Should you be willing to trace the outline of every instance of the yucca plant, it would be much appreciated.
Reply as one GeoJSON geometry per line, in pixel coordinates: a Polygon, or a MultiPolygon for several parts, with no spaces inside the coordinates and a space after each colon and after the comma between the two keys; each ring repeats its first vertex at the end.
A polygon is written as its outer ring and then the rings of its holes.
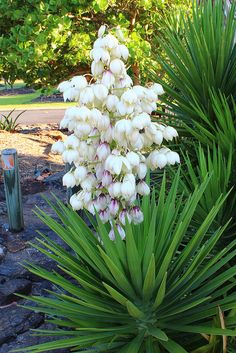
{"type": "Polygon", "coordinates": [[[160,97],[166,105],[169,112],[174,115],[177,123],[184,128],[186,135],[194,136],[203,143],[211,144],[217,141],[221,128],[232,144],[231,137],[234,133],[228,123],[228,116],[232,110],[234,125],[235,123],[235,104],[233,108],[236,96],[236,46],[235,42],[236,24],[235,16],[236,4],[232,4],[231,9],[227,17],[223,13],[222,0],[200,2],[200,6],[196,0],[193,4],[192,13],[188,16],[183,16],[179,22],[179,27],[176,31],[176,19],[170,19],[160,44],[165,56],[161,59],[158,59],[166,75],[164,79],[160,79],[155,72],[155,67],[150,74],[150,78],[155,81],[159,80],[168,95],[160,97]],[[224,106],[219,108],[219,104],[224,106]],[[220,114],[221,109],[224,113],[220,114]],[[227,110],[227,116],[224,115],[227,110]]]}
{"type": "Polygon", "coordinates": [[[218,198],[223,194],[224,195],[229,194],[226,202],[221,209],[212,224],[212,229],[216,229],[223,224],[227,223],[231,218],[231,221],[227,229],[224,233],[223,240],[226,236],[230,239],[234,238],[236,234],[236,221],[235,212],[236,196],[232,189],[233,189],[232,173],[232,163],[233,159],[232,152],[232,147],[227,157],[225,157],[220,148],[213,145],[212,150],[209,148],[205,151],[200,144],[194,147],[196,158],[192,160],[187,153],[183,153],[182,156],[183,163],[182,174],[180,185],[180,189],[187,195],[191,194],[197,186],[201,185],[204,180],[206,175],[210,173],[211,177],[210,180],[198,205],[194,217],[197,227],[202,223],[216,203],[218,198]]]}
{"type": "MultiPolygon", "coordinates": [[[[236,307],[235,281],[236,265],[221,272],[227,262],[236,256],[236,240],[217,254],[211,255],[227,224],[218,228],[209,240],[207,232],[225,201],[225,197],[220,196],[189,242],[185,240],[198,205],[209,182],[209,177],[183,202],[183,198],[178,196],[178,192],[180,176],[178,171],[174,179],[170,190],[166,191],[166,180],[164,175],[157,203],[154,191],[151,197],[145,197],[141,205],[144,215],[144,223],[137,225],[127,223],[125,227],[126,237],[123,242],[117,230],[114,242],[109,239],[109,227],[98,220],[91,219],[94,229],[89,228],[77,214],[58,200],[48,201],[60,220],[55,220],[38,208],[37,214],[71,249],[70,253],[42,233],[35,247],[58,264],[58,272],[52,272],[30,263],[25,265],[32,273],[53,283],[58,289],[47,297],[32,296],[28,298],[34,303],[29,309],[39,311],[48,315],[49,321],[59,326],[59,330],[47,331],[37,330],[38,334],[59,337],[56,341],[31,347],[24,348],[24,352],[36,353],[54,349],[70,347],[74,353],[84,351],[93,353],[97,352],[116,353],[185,353],[193,351],[207,343],[204,338],[205,335],[236,337],[236,331],[229,327],[226,320],[225,329],[214,325],[213,317],[218,315],[219,307],[224,314],[236,307]]],[[[235,322],[236,315],[231,313],[230,320],[235,322]]]]}
{"type": "Polygon", "coordinates": [[[14,109],[9,112],[9,113],[5,115],[6,114],[1,114],[0,121],[0,130],[8,131],[10,132],[14,132],[17,128],[19,126],[18,121],[19,117],[26,111],[23,111],[18,114],[14,117],[12,115],[15,110],[16,109],[14,109]]]}

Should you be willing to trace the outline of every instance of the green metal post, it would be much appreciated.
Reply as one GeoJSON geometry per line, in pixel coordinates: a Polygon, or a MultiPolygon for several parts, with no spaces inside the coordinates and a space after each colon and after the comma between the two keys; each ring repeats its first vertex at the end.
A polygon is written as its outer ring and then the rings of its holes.
{"type": "Polygon", "coordinates": [[[16,149],[6,149],[1,152],[1,159],[3,172],[6,201],[7,209],[9,224],[9,230],[13,232],[17,232],[23,230],[24,228],[23,212],[21,191],[20,184],[19,175],[18,160],[17,153],[16,149]]]}

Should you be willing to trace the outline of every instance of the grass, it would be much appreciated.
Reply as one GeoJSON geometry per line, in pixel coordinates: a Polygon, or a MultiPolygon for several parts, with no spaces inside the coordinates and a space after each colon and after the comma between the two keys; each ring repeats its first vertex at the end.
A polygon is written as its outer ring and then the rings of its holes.
{"type": "MultiPolygon", "coordinates": [[[[53,109],[66,108],[69,106],[74,105],[74,103],[66,102],[68,103],[60,102],[32,102],[37,98],[41,95],[41,94],[40,90],[35,91],[37,92],[26,94],[21,94],[5,96],[0,96],[0,110],[5,111],[15,109],[38,109],[36,108],[45,109],[53,109]]],[[[16,88],[20,88],[25,86],[24,82],[22,81],[17,81],[15,82],[13,87],[16,88]]],[[[6,88],[6,86],[3,86],[3,82],[1,80],[0,82],[0,90],[2,90],[6,88]]]]}

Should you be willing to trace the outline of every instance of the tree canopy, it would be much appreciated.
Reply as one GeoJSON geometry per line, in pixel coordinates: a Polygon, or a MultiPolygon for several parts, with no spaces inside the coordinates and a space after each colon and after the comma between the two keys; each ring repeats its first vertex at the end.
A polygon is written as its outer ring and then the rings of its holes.
{"type": "Polygon", "coordinates": [[[131,57],[132,70],[134,75],[138,76],[140,70],[145,78],[145,67],[152,58],[151,49],[153,36],[159,36],[163,28],[162,19],[171,13],[187,9],[190,4],[189,0],[71,0],[16,0],[12,1],[2,0],[0,4],[0,75],[8,82],[12,83],[17,78],[21,78],[28,84],[37,87],[46,87],[56,84],[60,81],[78,73],[86,72],[88,68],[89,52],[97,31],[101,24],[106,24],[111,28],[117,26],[124,28],[131,57]],[[139,67],[136,66],[139,61],[139,67]]]}

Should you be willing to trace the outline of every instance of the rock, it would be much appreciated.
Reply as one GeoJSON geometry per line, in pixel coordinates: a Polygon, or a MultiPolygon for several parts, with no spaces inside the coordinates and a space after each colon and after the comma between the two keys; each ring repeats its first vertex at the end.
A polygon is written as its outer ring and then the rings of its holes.
{"type": "Polygon", "coordinates": [[[14,293],[25,294],[29,294],[31,290],[32,285],[30,281],[25,279],[16,279],[12,280],[7,280],[2,284],[0,284],[0,305],[5,305],[10,303],[15,300],[19,300],[19,296],[18,298],[14,293]]]}
{"type": "Polygon", "coordinates": [[[0,344],[4,343],[15,338],[17,334],[25,332],[31,328],[35,328],[39,326],[43,321],[44,317],[42,314],[33,312],[24,308],[18,306],[14,303],[4,307],[0,307],[0,344]]]}
{"type": "Polygon", "coordinates": [[[65,171],[60,171],[62,172],[58,172],[51,175],[44,179],[44,183],[49,184],[47,185],[61,186],[62,188],[62,179],[65,173],[65,171]]]}
{"type": "Polygon", "coordinates": [[[10,279],[17,278],[24,278],[34,280],[39,278],[33,275],[25,268],[21,265],[26,261],[28,261],[46,268],[50,270],[56,269],[56,263],[52,260],[44,255],[35,248],[27,248],[23,250],[13,253],[8,252],[3,261],[0,267],[0,276],[4,276],[10,279]]]}
{"type": "MultiPolygon", "coordinates": [[[[3,344],[0,348],[0,353],[9,353],[11,350],[16,349],[22,348],[22,353],[24,353],[24,347],[27,347],[43,343],[52,341],[58,339],[55,337],[50,337],[32,336],[32,332],[27,331],[27,332],[17,335],[16,339],[14,341],[7,343],[3,344]]],[[[51,330],[55,329],[55,325],[49,324],[50,323],[45,323],[38,327],[40,329],[46,329],[51,330]]],[[[67,353],[71,352],[67,349],[56,349],[58,350],[52,350],[46,352],[48,353],[67,353]]],[[[63,338],[58,338],[61,339],[63,338]]]]}

